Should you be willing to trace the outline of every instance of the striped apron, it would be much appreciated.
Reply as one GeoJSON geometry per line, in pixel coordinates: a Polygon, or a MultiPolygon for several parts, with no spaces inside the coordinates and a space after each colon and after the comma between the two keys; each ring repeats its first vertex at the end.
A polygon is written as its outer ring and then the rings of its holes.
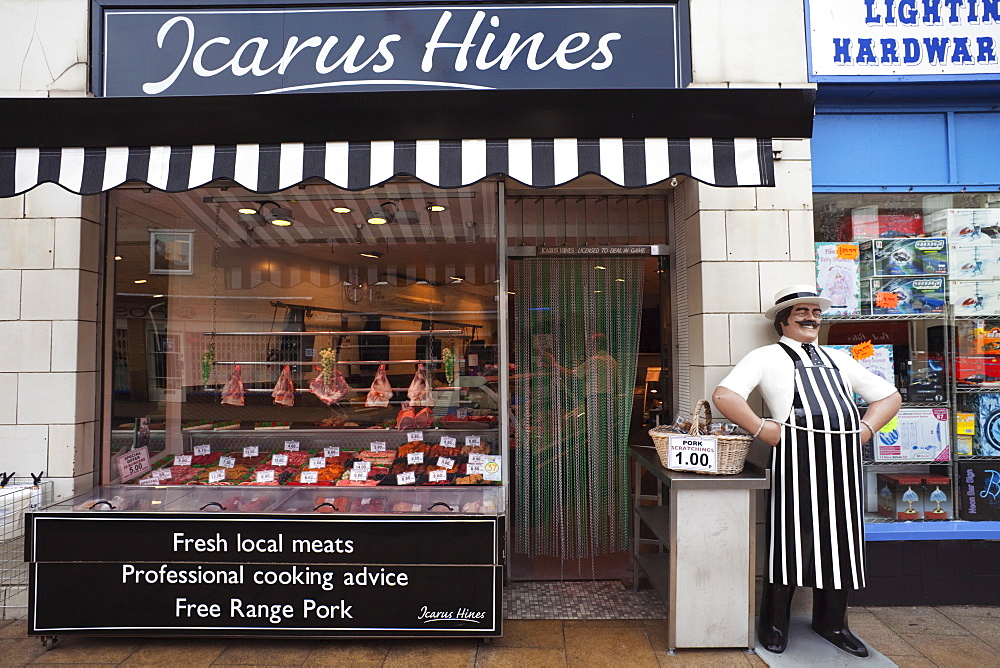
{"type": "Polygon", "coordinates": [[[781,442],[772,451],[772,479],[767,521],[769,552],[769,582],[778,584],[840,589],[858,589],[865,587],[865,565],[863,511],[863,485],[859,431],[860,417],[850,389],[829,355],[817,345],[816,349],[826,366],[807,366],[796,352],[783,343],[779,343],[794,362],[795,388],[792,410],[782,428],[781,442]],[[847,431],[847,434],[828,434],[821,431],[847,431]]]}

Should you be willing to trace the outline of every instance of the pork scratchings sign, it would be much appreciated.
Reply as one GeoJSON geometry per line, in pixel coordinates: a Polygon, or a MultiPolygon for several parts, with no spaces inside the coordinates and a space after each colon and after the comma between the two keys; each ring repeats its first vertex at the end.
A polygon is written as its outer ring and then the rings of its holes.
{"type": "Polygon", "coordinates": [[[904,81],[912,78],[918,80],[977,80],[1000,79],[1000,0],[807,0],[807,10],[810,81],[865,80],[904,81]]]}

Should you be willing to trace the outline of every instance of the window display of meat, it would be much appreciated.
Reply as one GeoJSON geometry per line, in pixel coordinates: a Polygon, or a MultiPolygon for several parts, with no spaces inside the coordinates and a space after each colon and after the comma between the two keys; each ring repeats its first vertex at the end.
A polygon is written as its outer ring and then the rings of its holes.
{"type": "Polygon", "coordinates": [[[285,365],[271,394],[274,400],[274,404],[284,406],[290,407],[294,405],[295,388],[292,382],[290,369],[290,365],[285,365]]]}
{"type": "Polygon", "coordinates": [[[434,413],[430,408],[426,407],[416,413],[414,420],[414,427],[419,428],[429,428],[433,424],[434,418],[434,413]]]}
{"type": "Polygon", "coordinates": [[[416,371],[407,392],[407,395],[411,406],[433,406],[434,402],[431,391],[431,387],[427,378],[425,366],[418,363],[416,371]]]}
{"type": "Polygon", "coordinates": [[[212,452],[204,455],[192,455],[191,462],[192,466],[200,467],[211,466],[216,464],[223,453],[216,452],[212,452]]]}
{"type": "Polygon", "coordinates": [[[223,389],[222,394],[221,404],[225,405],[240,406],[244,406],[244,386],[242,380],[242,373],[240,365],[236,365],[229,379],[223,389]]]}
{"type": "Polygon", "coordinates": [[[409,407],[408,403],[404,403],[404,405],[397,415],[396,424],[397,429],[401,431],[415,427],[415,411],[409,407]]]}
{"type": "Polygon", "coordinates": [[[365,403],[366,407],[385,407],[389,405],[389,400],[392,394],[391,385],[388,380],[386,374],[386,364],[381,364],[378,369],[365,403]]]}
{"type": "Polygon", "coordinates": [[[325,405],[329,406],[343,399],[351,390],[343,376],[339,371],[333,370],[330,374],[329,380],[325,382],[322,371],[310,383],[310,391],[320,399],[325,405]]]}

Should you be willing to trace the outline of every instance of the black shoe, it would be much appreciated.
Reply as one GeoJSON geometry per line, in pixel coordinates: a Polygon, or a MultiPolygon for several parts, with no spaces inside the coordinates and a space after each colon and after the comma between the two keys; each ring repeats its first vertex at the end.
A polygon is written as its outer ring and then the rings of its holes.
{"type": "Polygon", "coordinates": [[[842,650],[859,657],[868,657],[869,653],[867,648],[862,641],[855,636],[849,629],[833,630],[834,631],[820,630],[814,625],[811,627],[813,631],[832,644],[842,650]]]}
{"type": "Polygon", "coordinates": [[[758,639],[764,649],[772,653],[778,654],[782,653],[786,650],[788,643],[788,634],[780,629],[772,627],[767,628],[761,627],[758,632],[758,639]]]}

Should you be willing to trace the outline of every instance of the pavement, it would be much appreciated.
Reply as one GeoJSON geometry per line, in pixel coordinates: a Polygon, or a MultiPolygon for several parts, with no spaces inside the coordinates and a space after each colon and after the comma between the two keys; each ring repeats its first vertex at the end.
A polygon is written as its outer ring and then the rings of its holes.
{"type": "MultiPolygon", "coordinates": [[[[0,666],[86,665],[91,666],[180,666],[190,668],[205,666],[347,666],[361,668],[368,666],[448,666],[471,667],[508,666],[714,666],[765,666],[763,659],[744,650],[679,650],[675,656],[668,655],[665,620],[506,620],[504,636],[487,645],[475,640],[295,640],[95,638],[64,635],[52,650],[45,651],[38,638],[25,636],[26,622],[19,620],[0,625],[0,666]]],[[[936,607],[857,607],[850,610],[850,626],[855,633],[902,668],[959,668],[1000,666],[1000,607],[940,606],[936,607]]]]}

